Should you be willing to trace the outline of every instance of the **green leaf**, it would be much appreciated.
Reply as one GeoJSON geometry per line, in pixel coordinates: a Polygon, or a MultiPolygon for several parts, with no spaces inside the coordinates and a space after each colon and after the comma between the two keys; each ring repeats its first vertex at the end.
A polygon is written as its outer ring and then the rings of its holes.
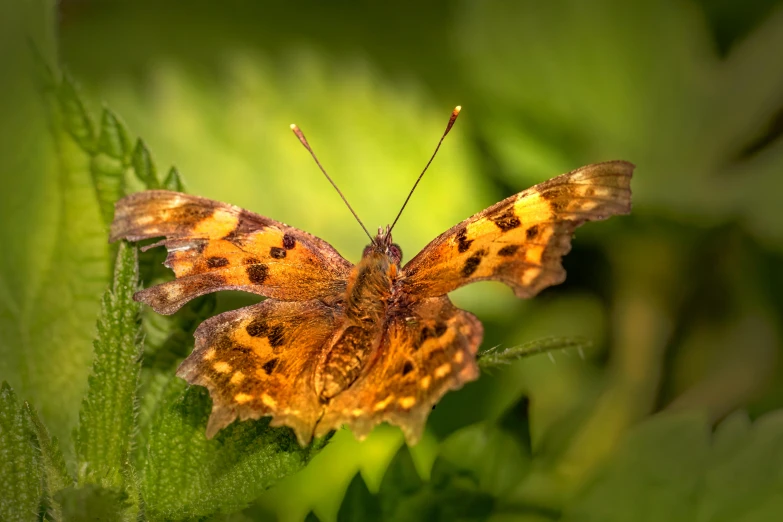
{"type": "Polygon", "coordinates": [[[101,130],[98,143],[98,151],[120,161],[124,164],[128,164],[132,148],[131,140],[125,127],[119,120],[117,116],[108,108],[104,108],[101,120],[101,130]]]}
{"type": "Polygon", "coordinates": [[[185,188],[180,175],[176,167],[172,166],[170,170],[163,183],[163,188],[168,190],[180,192],[184,192],[185,188]]]}
{"type": "Polygon", "coordinates": [[[104,108],[101,123],[101,128],[97,151],[91,162],[91,172],[104,224],[108,228],[113,220],[114,212],[114,203],[125,194],[125,173],[130,152],[130,144],[127,131],[114,114],[109,109],[104,108]]]}
{"type": "Polygon", "coordinates": [[[54,498],[55,493],[65,488],[73,485],[74,481],[69,472],[57,438],[51,438],[47,429],[38,417],[36,412],[29,404],[25,403],[25,411],[31,422],[31,426],[34,431],[41,462],[41,468],[43,476],[44,497],[45,507],[48,514],[53,520],[62,520],[62,508],[54,498]]]}
{"type": "Polygon", "coordinates": [[[321,522],[319,518],[312,511],[308,513],[308,514],[305,518],[304,522],[321,522]]]}
{"type": "MultiPolygon", "coordinates": [[[[438,458],[433,465],[429,484],[398,504],[392,513],[383,513],[388,521],[427,521],[436,520],[445,522],[453,520],[470,521],[486,520],[491,514],[494,504],[492,496],[479,490],[476,478],[472,473],[460,469],[442,458],[438,458]]],[[[385,491],[381,490],[378,495],[383,496],[385,491]]]]}
{"type": "Polygon", "coordinates": [[[500,350],[496,346],[479,352],[477,359],[480,369],[485,370],[502,366],[523,358],[556,350],[561,350],[572,349],[582,353],[583,350],[591,347],[592,343],[588,340],[580,338],[557,337],[537,340],[520,345],[500,350]]]}
{"type": "Polygon", "coordinates": [[[138,316],[140,305],[132,299],[137,286],[138,272],[136,248],[123,243],[119,248],[112,288],[105,293],[102,303],[102,311],[97,323],[98,334],[94,346],[95,351],[92,375],[89,379],[89,387],[80,412],[79,436],[76,445],[80,484],[93,483],[108,487],[121,487],[124,481],[123,474],[128,462],[134,428],[135,405],[141,361],[142,348],[139,339],[139,321],[138,316]]]}
{"type": "Polygon", "coordinates": [[[566,511],[563,521],[591,521],[664,520],[671,521],[750,522],[776,520],[783,511],[783,501],[779,493],[783,486],[783,410],[761,417],[751,426],[744,414],[735,414],[720,425],[711,441],[708,427],[703,416],[692,414],[661,414],[641,424],[629,434],[588,488],[566,511]]]}
{"type": "Polygon", "coordinates": [[[62,508],[62,521],[67,522],[96,521],[124,521],[131,522],[132,518],[127,517],[126,513],[131,505],[126,493],[112,489],[106,489],[94,484],[88,484],[82,487],[71,487],[61,490],[55,495],[55,499],[62,508]]]}
{"type": "Polygon", "coordinates": [[[443,442],[439,456],[454,466],[470,472],[477,478],[479,489],[496,497],[501,496],[524,478],[531,465],[531,456],[512,433],[495,424],[486,422],[471,425],[456,432],[443,442]]]}
{"type": "Polygon", "coordinates": [[[393,512],[398,502],[402,501],[405,497],[413,494],[423,486],[423,482],[416,469],[409,449],[407,445],[403,444],[390,463],[383,477],[380,489],[383,493],[380,498],[381,506],[384,513],[393,512]]]}
{"type": "Polygon", "coordinates": [[[132,164],[136,177],[145,184],[148,189],[155,189],[160,187],[160,183],[157,176],[157,170],[152,160],[150,153],[142,139],[138,139],[132,157],[132,164]]]}
{"type": "Polygon", "coordinates": [[[40,457],[34,442],[34,429],[29,417],[17,402],[16,396],[8,383],[3,382],[0,388],[0,520],[36,520],[39,502],[42,495],[40,457]]]}
{"type": "Polygon", "coordinates": [[[96,146],[96,139],[93,124],[89,115],[83,102],[77,93],[77,89],[72,78],[68,74],[64,74],[63,79],[60,85],[59,98],[65,129],[76,141],[82,149],[90,153],[94,153],[96,146]]]}
{"type": "MultiPolygon", "coordinates": [[[[95,143],[92,125],[72,83],[68,79],[54,89],[48,89],[49,83],[58,84],[53,77],[43,85],[28,85],[19,93],[11,110],[3,112],[12,123],[13,133],[0,128],[0,169],[4,188],[0,193],[0,222],[9,225],[0,227],[0,243],[4,246],[0,260],[0,378],[6,378],[20,393],[37,406],[48,427],[62,439],[76,422],[79,400],[83,396],[90,359],[90,342],[99,306],[98,299],[108,280],[109,270],[108,245],[90,169],[90,151],[95,143]]],[[[28,49],[22,56],[32,56],[28,49]]],[[[20,77],[30,79],[20,72],[20,77]]]]}
{"type": "Polygon", "coordinates": [[[354,477],[347,490],[338,514],[338,522],[377,520],[396,522],[471,520],[486,520],[491,513],[494,502],[491,496],[480,491],[474,476],[470,472],[459,468],[439,457],[434,463],[430,482],[424,483],[417,473],[407,446],[402,446],[387,469],[377,495],[371,495],[359,472],[354,477]]]}
{"type": "Polygon", "coordinates": [[[172,517],[199,517],[220,512],[226,513],[241,509],[262,492],[284,477],[301,469],[325,444],[326,439],[318,439],[310,447],[301,448],[289,428],[270,428],[268,420],[237,422],[224,429],[212,441],[205,438],[206,425],[211,406],[207,391],[201,387],[188,387],[181,379],[173,377],[163,393],[163,398],[152,420],[142,484],[142,491],[149,517],[155,521],[172,517]]]}
{"type": "Polygon", "coordinates": [[[373,520],[387,520],[381,517],[381,508],[378,499],[370,493],[360,473],[357,473],[352,480],[347,489],[344,498],[337,515],[337,522],[363,522],[373,520]]]}

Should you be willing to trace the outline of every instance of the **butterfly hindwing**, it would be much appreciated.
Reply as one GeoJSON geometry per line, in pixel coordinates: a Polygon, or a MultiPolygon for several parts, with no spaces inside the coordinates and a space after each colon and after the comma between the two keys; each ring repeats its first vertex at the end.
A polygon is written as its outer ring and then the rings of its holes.
{"type": "Polygon", "coordinates": [[[323,350],[328,346],[335,329],[336,318],[333,310],[317,300],[297,302],[286,302],[268,299],[262,303],[218,315],[202,323],[195,332],[196,347],[179,368],[176,374],[190,383],[207,387],[212,399],[213,407],[206,434],[210,437],[238,417],[242,420],[272,415],[272,426],[288,426],[294,429],[301,444],[308,444],[323,409],[313,386],[313,376],[323,350]]]}
{"type": "Polygon", "coordinates": [[[283,300],[304,300],[334,296],[343,291],[351,266],[328,243],[305,232],[235,206],[181,193],[159,190],[131,194],[116,203],[115,218],[111,230],[111,241],[123,238],[133,241],[158,237],[167,238],[152,246],[165,245],[169,252],[165,265],[174,270],[177,280],[142,290],[137,296],[160,313],[171,314],[196,296],[220,290],[239,289],[283,300]]]}
{"type": "Polygon", "coordinates": [[[358,438],[364,438],[376,424],[386,421],[401,427],[409,443],[413,444],[420,438],[427,418],[434,405],[448,391],[460,388],[463,384],[478,378],[479,371],[474,358],[483,335],[483,327],[476,317],[453,306],[447,296],[420,300],[401,314],[387,321],[381,344],[358,378],[349,389],[333,398],[329,403],[316,429],[316,437],[347,424],[358,438]]]}
{"type": "Polygon", "coordinates": [[[443,295],[463,285],[482,280],[497,280],[510,285],[518,297],[532,297],[544,288],[562,282],[566,276],[560,260],[570,249],[570,241],[574,230],[584,222],[605,219],[613,215],[629,213],[631,202],[630,181],[634,166],[625,161],[612,161],[587,166],[554,178],[508,198],[457,225],[434,240],[404,267],[401,289],[417,297],[431,297],[443,295]]]}

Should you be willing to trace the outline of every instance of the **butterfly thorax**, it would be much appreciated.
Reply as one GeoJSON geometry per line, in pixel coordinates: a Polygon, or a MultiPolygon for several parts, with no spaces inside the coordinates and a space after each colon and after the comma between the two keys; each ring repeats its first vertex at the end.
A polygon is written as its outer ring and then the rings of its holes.
{"type": "Polygon", "coordinates": [[[349,387],[356,379],[380,343],[383,330],[382,326],[387,314],[388,304],[398,269],[396,260],[383,251],[366,249],[362,260],[354,267],[348,282],[345,297],[345,322],[335,335],[332,343],[315,375],[316,390],[321,400],[327,400],[349,387]]]}

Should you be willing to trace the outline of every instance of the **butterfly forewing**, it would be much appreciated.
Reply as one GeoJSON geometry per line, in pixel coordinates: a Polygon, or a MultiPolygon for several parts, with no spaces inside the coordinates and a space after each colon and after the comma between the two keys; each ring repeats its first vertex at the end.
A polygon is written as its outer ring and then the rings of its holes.
{"type": "Polygon", "coordinates": [[[418,297],[443,295],[463,285],[482,280],[497,280],[510,285],[518,297],[530,297],[547,287],[562,282],[566,276],[560,260],[570,249],[570,242],[574,229],[585,222],[605,219],[613,215],[629,213],[631,202],[630,181],[634,166],[625,161],[611,161],[587,166],[557,177],[508,198],[457,225],[431,242],[404,267],[400,290],[418,297]]]}
{"type": "Polygon", "coordinates": [[[244,419],[272,416],[272,426],[286,425],[294,429],[301,444],[308,444],[323,409],[312,383],[314,373],[322,352],[328,347],[337,321],[333,310],[317,300],[301,302],[285,302],[269,299],[259,304],[221,314],[202,323],[195,332],[196,346],[177,371],[177,375],[191,383],[207,387],[214,403],[207,430],[208,438],[237,418],[244,419]]]}
{"type": "Polygon", "coordinates": [[[220,290],[239,289],[285,300],[302,300],[333,297],[344,290],[351,264],[340,256],[328,243],[300,230],[231,205],[181,193],[157,190],[135,193],[117,202],[110,240],[125,238],[134,241],[158,237],[167,238],[152,246],[165,245],[169,252],[166,265],[174,270],[178,279],[141,291],[138,295],[140,300],[150,305],[158,312],[168,314],[175,312],[188,301],[200,295],[220,290]]]}
{"type": "Polygon", "coordinates": [[[386,421],[401,427],[408,442],[413,444],[421,437],[427,417],[433,406],[447,392],[477,378],[479,373],[475,360],[475,355],[483,335],[483,327],[476,317],[453,306],[447,297],[422,299],[406,309],[406,313],[391,318],[386,324],[382,342],[373,359],[369,361],[360,377],[347,391],[336,396],[329,403],[316,429],[316,437],[347,424],[358,438],[364,438],[378,423],[386,421]]]}

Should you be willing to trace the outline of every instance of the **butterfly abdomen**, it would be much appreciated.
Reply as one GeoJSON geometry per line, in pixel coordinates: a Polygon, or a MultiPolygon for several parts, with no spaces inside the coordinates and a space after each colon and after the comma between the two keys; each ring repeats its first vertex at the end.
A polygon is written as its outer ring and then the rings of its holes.
{"type": "Polygon", "coordinates": [[[328,400],[347,388],[356,380],[378,341],[380,330],[376,328],[351,325],[339,333],[334,343],[326,354],[322,364],[316,369],[315,380],[316,393],[322,401],[328,400]]]}
{"type": "Polygon", "coordinates": [[[369,252],[354,268],[349,279],[345,296],[345,326],[337,335],[324,357],[323,361],[316,371],[315,380],[316,391],[321,400],[326,401],[349,387],[358,377],[379,342],[388,306],[388,300],[391,295],[392,281],[396,268],[387,256],[376,252],[369,252]]]}

